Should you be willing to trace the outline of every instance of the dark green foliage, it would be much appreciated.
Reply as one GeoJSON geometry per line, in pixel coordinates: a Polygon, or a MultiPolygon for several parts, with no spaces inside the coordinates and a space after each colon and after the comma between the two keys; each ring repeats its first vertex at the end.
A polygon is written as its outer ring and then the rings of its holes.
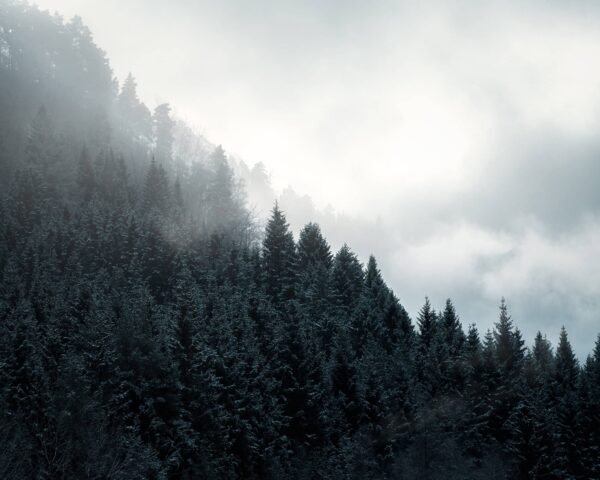
{"type": "Polygon", "coordinates": [[[595,348],[593,354],[589,356],[581,373],[579,390],[580,408],[577,419],[577,433],[579,437],[579,442],[583,447],[581,451],[582,470],[587,478],[594,478],[600,476],[600,462],[598,459],[600,455],[600,334],[596,341],[595,348]]]}
{"type": "Polygon", "coordinates": [[[435,335],[437,327],[437,317],[434,310],[431,306],[429,299],[426,297],[424,306],[421,309],[417,318],[417,324],[419,328],[419,339],[423,349],[427,349],[432,345],[435,335]]]}
{"type": "Polygon", "coordinates": [[[563,328],[555,352],[541,332],[528,351],[502,300],[499,321],[481,340],[474,324],[465,333],[450,299],[437,314],[428,298],[417,317],[417,332],[403,306],[385,282],[375,258],[370,257],[365,268],[346,244],[334,255],[316,223],[307,224],[296,243],[283,213],[276,204],[260,245],[225,150],[208,146],[199,160],[177,140],[168,104],[159,105],[152,116],[137,94],[136,82],[130,75],[118,92],[106,59],[79,18],[67,23],[18,2],[0,2],[0,147],[2,202],[0,209],[0,479],[76,479],[385,478],[600,478],[600,341],[581,369],[563,328]]]}
{"type": "Polygon", "coordinates": [[[145,179],[143,194],[143,207],[149,211],[155,209],[164,214],[170,205],[170,197],[171,193],[169,183],[166,172],[162,166],[156,162],[153,157],[145,179]]]}
{"type": "Polygon", "coordinates": [[[356,256],[346,244],[335,255],[332,274],[332,288],[335,302],[345,314],[356,306],[362,293],[364,274],[361,264],[356,256]]]}
{"type": "Polygon", "coordinates": [[[440,325],[442,332],[444,342],[448,347],[450,357],[454,359],[458,357],[463,349],[463,347],[465,340],[465,336],[457,314],[455,308],[450,299],[448,299],[444,310],[442,314],[440,325]]]}
{"type": "Polygon", "coordinates": [[[293,299],[295,295],[295,288],[297,272],[297,258],[296,247],[292,233],[289,229],[285,216],[276,204],[273,209],[271,217],[267,225],[262,247],[263,268],[265,275],[265,287],[267,295],[275,302],[293,299]]]}
{"type": "Polygon", "coordinates": [[[322,267],[326,270],[331,270],[333,263],[333,258],[330,247],[321,233],[320,227],[314,223],[309,223],[300,232],[298,243],[298,269],[303,272],[320,267],[322,267]]]}

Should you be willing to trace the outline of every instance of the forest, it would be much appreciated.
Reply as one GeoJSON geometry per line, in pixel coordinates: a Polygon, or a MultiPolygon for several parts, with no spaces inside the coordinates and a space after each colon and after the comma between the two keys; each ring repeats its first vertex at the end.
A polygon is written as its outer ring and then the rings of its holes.
{"type": "Polygon", "coordinates": [[[413,320],[386,283],[373,255],[364,265],[347,244],[334,253],[316,222],[305,225],[296,239],[277,203],[264,229],[255,219],[246,197],[245,188],[223,146],[215,146],[173,115],[168,103],[149,109],[138,95],[133,75],[118,83],[107,58],[79,17],[68,21],[20,1],[0,0],[0,411],[0,479],[535,479],[600,479],[600,336],[587,359],[576,358],[564,327],[554,347],[541,331],[534,339],[524,339],[501,296],[495,329],[479,333],[475,324],[463,325],[451,300],[436,307],[427,299],[413,320]]]}

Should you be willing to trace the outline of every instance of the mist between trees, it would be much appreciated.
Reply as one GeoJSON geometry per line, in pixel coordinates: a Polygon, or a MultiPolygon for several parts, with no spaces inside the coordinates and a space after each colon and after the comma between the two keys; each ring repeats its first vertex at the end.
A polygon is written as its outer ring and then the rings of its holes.
{"type": "MultiPolygon", "coordinates": [[[[282,210],[275,204],[263,232],[250,210],[237,172],[242,167],[171,114],[168,103],[149,110],[138,97],[132,75],[119,86],[104,55],[79,19],[67,22],[19,2],[0,2],[0,161],[2,193],[0,216],[0,477],[7,479],[38,478],[180,478],[421,478],[537,478],[541,479],[600,478],[600,339],[583,366],[576,360],[564,328],[555,349],[541,332],[527,348],[502,299],[495,329],[480,333],[474,324],[464,328],[450,299],[437,312],[427,299],[414,322],[382,277],[374,256],[364,266],[347,244],[334,253],[315,222],[303,227],[296,242],[282,210]]],[[[247,173],[266,185],[266,175],[260,166],[247,173]]]]}

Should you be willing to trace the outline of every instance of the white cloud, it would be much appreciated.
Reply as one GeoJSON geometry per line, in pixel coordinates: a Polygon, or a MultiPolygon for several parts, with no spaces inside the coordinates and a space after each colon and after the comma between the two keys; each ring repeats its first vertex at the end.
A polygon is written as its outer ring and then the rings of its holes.
{"type": "Polygon", "coordinates": [[[131,70],[139,80],[141,94],[148,102],[168,100],[211,139],[252,164],[262,160],[272,172],[274,185],[281,189],[291,183],[297,191],[310,195],[318,206],[330,204],[354,217],[330,225],[362,254],[376,253],[386,277],[414,314],[426,293],[439,302],[452,295],[465,320],[492,323],[499,296],[507,295],[517,321],[528,335],[533,328],[556,329],[560,323],[573,323],[571,337],[581,353],[590,349],[600,321],[598,259],[599,231],[596,220],[581,224],[582,215],[599,212],[600,198],[596,189],[600,146],[591,140],[600,129],[600,32],[597,27],[599,9],[595,2],[427,2],[262,1],[258,2],[70,0],[36,0],[39,5],[71,15],[81,14],[122,79],[131,70]],[[379,216],[383,221],[371,230],[367,217],[379,216]]]}
{"type": "Polygon", "coordinates": [[[557,338],[560,327],[565,324],[570,333],[571,341],[581,356],[592,349],[596,334],[600,331],[600,265],[594,260],[600,257],[600,219],[589,219],[575,230],[559,236],[552,236],[529,220],[521,230],[501,232],[466,223],[442,225],[432,230],[432,234],[415,242],[400,243],[383,260],[386,267],[386,274],[398,288],[413,315],[420,308],[424,294],[429,295],[437,306],[442,306],[446,297],[454,298],[465,323],[477,322],[482,330],[492,326],[497,319],[496,307],[502,295],[507,298],[516,323],[530,341],[539,329],[548,333],[550,338],[557,338]]]}

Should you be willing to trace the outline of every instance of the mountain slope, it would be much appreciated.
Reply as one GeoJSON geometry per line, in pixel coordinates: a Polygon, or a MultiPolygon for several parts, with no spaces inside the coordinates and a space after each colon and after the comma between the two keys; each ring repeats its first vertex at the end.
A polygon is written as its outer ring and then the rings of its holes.
{"type": "Polygon", "coordinates": [[[275,205],[261,241],[245,205],[244,196],[222,147],[213,148],[182,124],[174,124],[167,105],[159,105],[152,113],[138,98],[132,76],[118,89],[107,60],[79,19],[66,23],[19,2],[0,2],[0,136],[3,197],[0,212],[0,472],[1,478],[493,478],[595,478],[599,474],[600,344],[581,369],[564,331],[555,352],[541,333],[528,351],[503,302],[496,328],[481,339],[474,325],[465,332],[450,300],[438,313],[427,300],[414,324],[383,279],[373,256],[364,266],[347,245],[334,254],[316,224],[306,225],[295,242],[283,212],[275,205]]]}

